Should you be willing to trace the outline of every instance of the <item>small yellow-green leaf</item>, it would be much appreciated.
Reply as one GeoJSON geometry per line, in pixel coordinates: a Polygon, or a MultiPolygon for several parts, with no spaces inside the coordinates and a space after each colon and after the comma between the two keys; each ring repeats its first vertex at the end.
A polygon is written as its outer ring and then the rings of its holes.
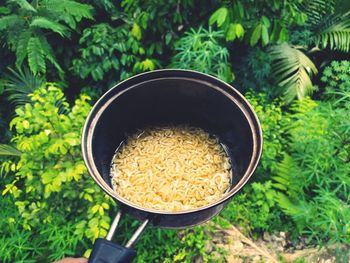
{"type": "Polygon", "coordinates": [[[28,129],[29,127],[29,122],[26,120],[24,120],[22,124],[25,129],[28,129]]]}
{"type": "Polygon", "coordinates": [[[235,24],[233,24],[231,23],[228,28],[227,30],[226,37],[226,41],[234,41],[236,37],[236,33],[235,24]]]}
{"type": "Polygon", "coordinates": [[[131,35],[137,39],[138,40],[140,40],[142,36],[141,30],[140,26],[136,23],[134,23],[131,31],[131,35]]]}
{"type": "Polygon", "coordinates": [[[148,59],[146,59],[142,62],[143,68],[144,71],[149,70],[154,70],[155,66],[152,60],[148,59]]]}
{"type": "Polygon", "coordinates": [[[228,13],[228,9],[225,7],[221,7],[213,13],[209,19],[209,24],[211,25],[215,23],[216,22],[218,27],[220,27],[225,21],[228,13]]]}
{"type": "Polygon", "coordinates": [[[243,26],[241,24],[237,23],[235,28],[236,34],[237,37],[241,39],[243,38],[245,32],[243,26]]]}
{"type": "Polygon", "coordinates": [[[102,203],[103,208],[108,209],[109,209],[109,205],[106,203],[102,203]]]}
{"type": "Polygon", "coordinates": [[[102,228],[108,229],[109,228],[109,224],[106,222],[102,220],[100,223],[101,227],[104,227],[102,228]]]}
{"type": "Polygon", "coordinates": [[[99,208],[99,205],[96,205],[92,207],[91,210],[94,215],[98,210],[99,208]]]}
{"type": "Polygon", "coordinates": [[[100,206],[99,209],[99,213],[102,217],[104,214],[104,210],[102,206],[100,206]]]}
{"type": "Polygon", "coordinates": [[[86,258],[89,258],[92,251],[91,249],[87,249],[84,254],[83,256],[86,258]]]}

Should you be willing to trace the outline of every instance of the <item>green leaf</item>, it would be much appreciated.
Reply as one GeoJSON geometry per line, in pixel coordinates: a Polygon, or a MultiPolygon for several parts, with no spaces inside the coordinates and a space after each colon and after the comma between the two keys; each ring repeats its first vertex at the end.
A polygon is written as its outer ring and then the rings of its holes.
{"type": "Polygon", "coordinates": [[[48,29],[55,32],[59,34],[63,37],[67,35],[67,31],[68,31],[67,27],[64,26],[59,23],[52,21],[44,17],[38,17],[33,19],[30,25],[30,27],[36,27],[46,29],[48,29]]]}
{"type": "Polygon", "coordinates": [[[0,144],[0,155],[11,156],[21,156],[21,152],[14,147],[9,145],[4,144],[0,144]]]}
{"type": "Polygon", "coordinates": [[[237,23],[231,23],[228,28],[226,35],[226,40],[228,41],[232,41],[236,39],[236,37],[241,39],[244,35],[244,30],[241,24],[237,23]]]}
{"type": "Polygon", "coordinates": [[[22,64],[24,59],[27,55],[27,47],[29,40],[31,36],[31,31],[28,30],[21,33],[19,36],[16,48],[16,65],[19,69],[20,68],[22,64]]]}
{"type": "Polygon", "coordinates": [[[272,31],[270,37],[270,42],[276,42],[278,41],[280,37],[280,33],[281,27],[279,22],[275,20],[273,24],[272,31]]]}
{"type": "Polygon", "coordinates": [[[262,16],[261,19],[263,25],[265,25],[265,27],[269,28],[271,24],[269,20],[266,16],[262,16]]]}
{"type": "Polygon", "coordinates": [[[226,34],[226,41],[234,41],[236,37],[236,30],[235,25],[231,23],[228,28],[226,34]]]}
{"type": "Polygon", "coordinates": [[[295,98],[302,99],[313,91],[313,86],[310,78],[313,74],[317,74],[317,69],[313,62],[302,52],[299,50],[289,46],[288,44],[281,44],[273,47],[269,50],[272,60],[272,71],[275,83],[283,90],[285,102],[291,102],[295,98]]]}
{"type": "Polygon", "coordinates": [[[209,25],[211,25],[215,23],[216,22],[218,27],[221,27],[222,25],[225,21],[228,13],[228,9],[225,7],[221,7],[213,13],[209,19],[209,25]]]}
{"type": "Polygon", "coordinates": [[[348,52],[350,49],[350,13],[345,15],[337,16],[338,15],[327,17],[325,22],[326,26],[321,28],[314,38],[317,45],[321,44],[322,48],[328,47],[332,50],[338,50],[344,52],[348,52]]]}
{"type": "Polygon", "coordinates": [[[140,26],[136,23],[134,23],[131,31],[131,35],[137,39],[138,40],[140,40],[142,36],[141,30],[140,26]]]}
{"type": "Polygon", "coordinates": [[[27,48],[28,58],[28,63],[31,70],[34,74],[35,75],[39,73],[45,73],[46,71],[45,59],[44,55],[44,51],[41,44],[40,39],[37,37],[31,37],[29,40],[27,48]]]}
{"type": "Polygon", "coordinates": [[[1,6],[0,9],[0,14],[9,14],[11,12],[10,9],[9,9],[5,7],[1,6]]]}
{"type": "Polygon", "coordinates": [[[261,38],[262,36],[262,45],[265,46],[269,43],[269,36],[267,27],[264,25],[262,25],[261,38]]]}
{"type": "Polygon", "coordinates": [[[63,70],[58,63],[56,58],[52,50],[52,48],[45,37],[43,36],[42,36],[39,38],[45,55],[46,55],[46,57],[50,62],[50,63],[54,65],[55,67],[59,72],[59,73],[64,74],[64,72],[63,70]]]}
{"type": "Polygon", "coordinates": [[[24,0],[12,0],[11,2],[18,4],[20,7],[27,11],[35,12],[36,13],[37,11],[28,1],[24,0]]]}
{"type": "Polygon", "coordinates": [[[258,24],[253,31],[252,36],[251,34],[250,45],[252,46],[256,45],[259,40],[261,36],[262,26],[261,24],[258,24]]]}
{"type": "MultiPolygon", "coordinates": [[[[69,16],[75,17],[76,21],[80,21],[82,18],[93,19],[92,13],[93,9],[92,5],[84,4],[70,0],[51,0],[49,1],[50,5],[48,7],[53,10],[55,10],[61,12],[65,12],[61,14],[65,17],[65,21],[69,21],[69,16]]],[[[71,26],[75,23],[71,24],[71,26]]]]}
{"type": "Polygon", "coordinates": [[[0,18],[0,31],[6,29],[22,22],[23,22],[21,18],[17,15],[7,15],[9,16],[4,16],[0,18]]]}
{"type": "Polygon", "coordinates": [[[243,6],[240,1],[235,1],[235,3],[233,7],[233,16],[236,20],[241,21],[244,17],[244,10],[243,6]]]}
{"type": "MultiPolygon", "coordinates": [[[[172,38],[172,34],[169,32],[167,34],[166,32],[165,38],[165,42],[167,46],[170,42],[172,38]]],[[[140,54],[142,55],[141,52],[140,54]]]]}
{"type": "Polygon", "coordinates": [[[282,43],[287,42],[289,38],[288,30],[284,27],[282,27],[279,34],[279,42],[282,43]]]}
{"type": "Polygon", "coordinates": [[[242,38],[243,38],[245,32],[243,26],[240,24],[239,23],[235,24],[236,26],[235,25],[236,36],[241,39],[242,38]]]}

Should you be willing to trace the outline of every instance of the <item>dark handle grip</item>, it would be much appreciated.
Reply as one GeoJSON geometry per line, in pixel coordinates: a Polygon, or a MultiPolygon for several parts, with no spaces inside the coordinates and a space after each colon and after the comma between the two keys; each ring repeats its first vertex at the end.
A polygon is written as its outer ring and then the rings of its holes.
{"type": "Polygon", "coordinates": [[[99,238],[95,241],[92,252],[88,261],[88,263],[130,263],[135,258],[136,254],[135,250],[130,248],[126,248],[122,246],[116,244],[108,240],[100,238],[99,238]]]}
{"type": "Polygon", "coordinates": [[[150,220],[145,219],[135,232],[127,243],[125,247],[119,245],[112,242],[111,241],[113,237],[115,231],[121,218],[122,214],[121,210],[119,210],[115,218],[105,239],[99,238],[95,241],[92,252],[89,258],[88,263],[127,263],[132,262],[136,255],[136,251],[131,248],[138,239],[147,226],[150,220]]]}

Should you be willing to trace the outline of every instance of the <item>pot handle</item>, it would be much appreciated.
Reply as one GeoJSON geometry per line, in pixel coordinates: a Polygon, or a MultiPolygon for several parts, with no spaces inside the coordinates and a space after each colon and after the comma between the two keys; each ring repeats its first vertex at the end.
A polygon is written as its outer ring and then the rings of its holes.
{"type": "Polygon", "coordinates": [[[118,224],[121,218],[122,214],[121,210],[119,210],[115,218],[105,239],[99,238],[95,241],[92,252],[89,258],[88,263],[129,263],[134,259],[136,255],[136,251],[132,247],[141,235],[149,223],[149,219],[145,219],[132,236],[125,246],[125,247],[119,245],[112,242],[112,239],[118,224]]]}

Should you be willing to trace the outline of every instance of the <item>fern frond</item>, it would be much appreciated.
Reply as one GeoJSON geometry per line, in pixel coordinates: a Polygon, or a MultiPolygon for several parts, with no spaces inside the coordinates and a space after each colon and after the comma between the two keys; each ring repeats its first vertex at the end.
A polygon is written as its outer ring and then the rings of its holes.
{"type": "Polygon", "coordinates": [[[5,83],[4,84],[5,91],[7,95],[7,99],[11,102],[18,106],[31,102],[30,97],[29,99],[28,94],[32,92],[39,87],[44,84],[44,79],[34,75],[30,72],[28,68],[25,67],[24,69],[18,68],[16,71],[8,67],[10,73],[4,76],[5,83]]]}
{"type": "Polygon", "coordinates": [[[46,71],[45,58],[44,51],[41,44],[40,39],[37,37],[31,37],[29,40],[27,47],[28,59],[28,63],[31,70],[34,74],[35,75],[38,73],[45,73],[46,71]]]}
{"type": "Polygon", "coordinates": [[[64,12],[63,17],[67,15],[73,16],[79,22],[82,18],[93,19],[92,13],[93,7],[87,4],[83,4],[75,1],[69,0],[46,0],[45,3],[46,7],[49,9],[60,12],[64,12]]]}
{"type": "Polygon", "coordinates": [[[292,104],[290,108],[294,113],[294,115],[299,116],[304,116],[307,114],[316,107],[317,107],[318,103],[315,101],[309,98],[305,98],[305,99],[292,104]]]}
{"type": "Polygon", "coordinates": [[[276,167],[276,171],[277,175],[273,176],[272,178],[274,182],[273,187],[283,191],[283,192],[288,193],[289,196],[296,197],[299,195],[301,189],[300,188],[298,183],[297,182],[298,176],[300,173],[299,169],[293,158],[289,155],[285,153],[283,160],[279,163],[278,163],[276,167]]]}
{"type": "Polygon", "coordinates": [[[16,66],[19,68],[22,64],[24,59],[27,55],[27,47],[29,40],[31,36],[31,31],[22,31],[24,32],[20,33],[16,47],[16,66]]]}
{"type": "Polygon", "coordinates": [[[329,16],[322,21],[322,24],[318,24],[318,28],[322,28],[316,33],[315,40],[316,45],[320,45],[324,48],[329,48],[332,50],[337,50],[347,52],[350,50],[350,17],[349,13],[342,15],[333,15],[329,16]]]}
{"type": "Polygon", "coordinates": [[[33,19],[30,25],[30,27],[36,27],[46,29],[48,29],[55,32],[59,34],[63,37],[67,35],[68,28],[64,26],[59,23],[52,21],[44,17],[37,17],[33,19]]]}
{"type": "Polygon", "coordinates": [[[9,1],[15,3],[21,7],[23,9],[27,11],[34,12],[36,13],[38,11],[26,0],[11,0],[13,1],[9,1]]]}
{"type": "Polygon", "coordinates": [[[9,145],[4,144],[0,144],[0,155],[7,156],[21,156],[21,152],[14,147],[9,145]]]}
{"type": "Polygon", "coordinates": [[[277,202],[281,208],[287,215],[291,216],[296,223],[297,227],[300,232],[304,230],[307,225],[309,221],[313,216],[315,212],[315,207],[311,204],[306,203],[306,202],[301,200],[295,201],[296,200],[293,201],[284,194],[279,192],[275,194],[275,198],[277,202]]]}
{"type": "Polygon", "coordinates": [[[305,0],[301,6],[301,10],[305,12],[307,14],[308,18],[308,19],[307,23],[312,25],[319,24],[325,16],[331,13],[334,13],[336,1],[334,0],[307,0],[306,2],[305,0]]]}
{"type": "Polygon", "coordinates": [[[0,18],[0,31],[7,29],[16,25],[16,24],[20,24],[24,22],[22,18],[20,16],[16,15],[8,15],[0,18]]]}
{"type": "Polygon", "coordinates": [[[280,45],[273,46],[269,51],[272,59],[272,71],[274,75],[274,79],[278,86],[284,90],[284,96],[285,102],[291,102],[295,98],[302,99],[313,91],[313,86],[310,77],[318,72],[314,64],[304,53],[297,49],[292,47],[285,43],[280,45]]]}
{"type": "Polygon", "coordinates": [[[64,72],[60,65],[59,65],[52,49],[50,45],[45,37],[41,36],[40,39],[41,44],[47,59],[50,61],[61,74],[64,74],[64,72]]]}

